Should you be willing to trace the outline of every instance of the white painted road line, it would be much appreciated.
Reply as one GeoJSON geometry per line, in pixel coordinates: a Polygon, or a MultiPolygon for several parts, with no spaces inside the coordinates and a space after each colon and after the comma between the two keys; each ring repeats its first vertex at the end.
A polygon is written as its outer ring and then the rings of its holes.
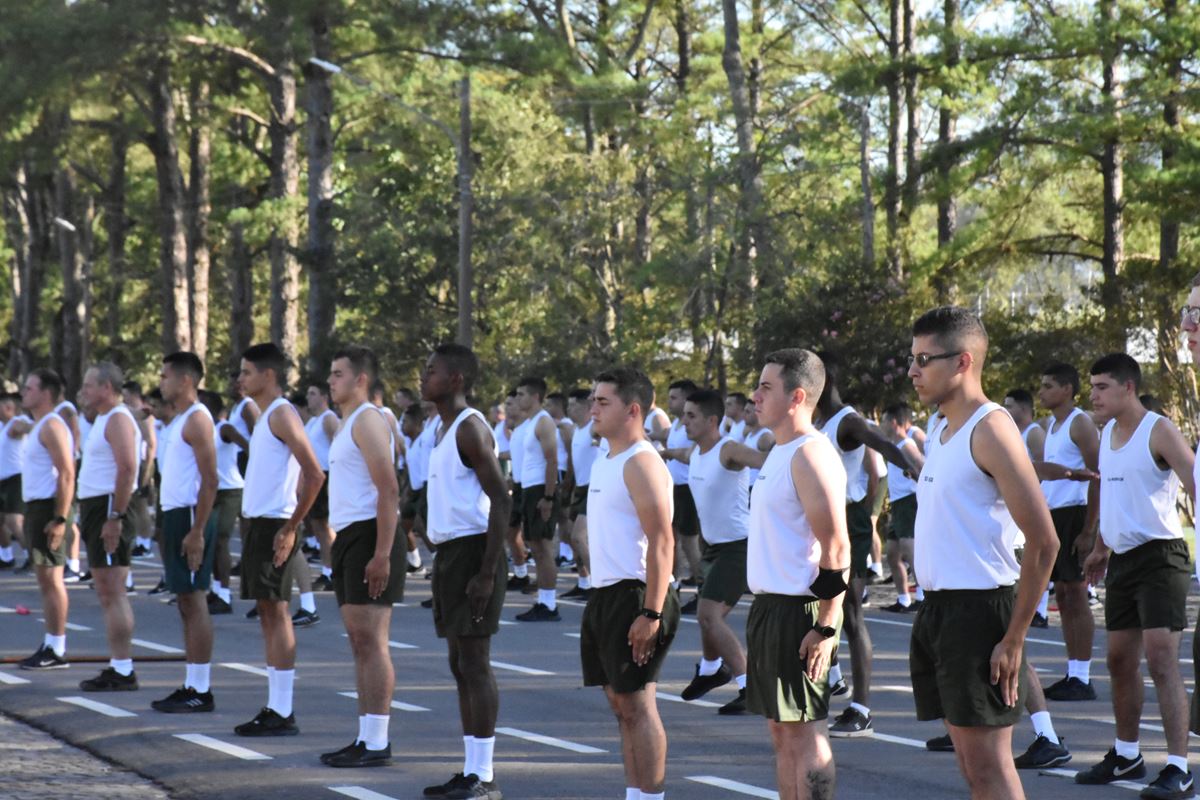
{"type": "Polygon", "coordinates": [[[700,707],[720,708],[722,704],[720,704],[704,700],[685,701],[681,696],[660,691],[655,694],[658,699],[700,707]]]}
{"type": "Polygon", "coordinates": [[[728,790],[751,797],[762,798],[766,800],[779,800],[778,792],[740,782],[714,776],[688,776],[686,779],[694,782],[728,790]]]}
{"type": "MultiPolygon", "coordinates": [[[[911,628],[914,623],[896,620],[883,619],[869,616],[864,618],[869,622],[895,626],[911,628]]],[[[1065,643],[1062,641],[1049,640],[1029,637],[1027,636],[1025,641],[1028,642],[1065,647],[1065,643]]]]}
{"type": "Polygon", "coordinates": [[[563,634],[564,636],[577,639],[581,639],[581,634],[574,632],[568,632],[563,634]]]}
{"type": "Polygon", "coordinates": [[[252,674],[268,678],[269,674],[266,669],[238,662],[228,662],[219,664],[223,667],[252,674]]]}
{"type": "Polygon", "coordinates": [[[0,606],[0,613],[16,613],[16,609],[12,607],[4,606],[0,606]]]}
{"type": "Polygon", "coordinates": [[[230,744],[206,735],[197,733],[173,734],[176,738],[244,760],[254,761],[259,760],[271,760],[272,757],[237,745],[230,744]]]}
{"type": "MultiPolygon", "coordinates": [[[[420,706],[406,703],[394,700],[391,703],[391,707],[398,710],[412,712],[427,712],[431,709],[420,706]]],[[[354,699],[358,699],[358,693],[355,691],[347,691],[345,692],[339,692],[339,695],[354,699]]]]}
{"type": "Polygon", "coordinates": [[[911,685],[906,686],[904,685],[881,685],[872,687],[874,690],[895,692],[912,694],[913,692],[911,685]]]}
{"type": "Polygon", "coordinates": [[[490,663],[493,668],[516,672],[518,673],[537,676],[550,676],[556,674],[548,671],[526,667],[505,662],[492,660],[490,663]]]}
{"type": "MultiPolygon", "coordinates": [[[[1042,775],[1068,778],[1073,780],[1078,771],[1072,770],[1057,768],[1038,771],[1042,775]]],[[[1140,792],[1142,790],[1146,788],[1146,784],[1142,784],[1131,781],[1115,781],[1106,785],[1118,787],[1140,792]]]]}
{"type": "Polygon", "coordinates": [[[136,717],[136,713],[110,705],[79,696],[68,696],[55,698],[60,701],[94,711],[109,717],[119,718],[136,717]]]}
{"type": "MultiPolygon", "coordinates": [[[[65,625],[66,630],[84,632],[92,631],[93,628],[75,623],[67,622],[65,625]]],[[[45,622],[45,618],[39,618],[39,621],[45,622]]]]}
{"type": "Polygon", "coordinates": [[[607,751],[594,747],[576,743],[561,739],[513,728],[503,727],[497,727],[496,732],[533,742],[582,754],[601,754],[607,751]]]}
{"type": "Polygon", "coordinates": [[[0,670],[0,684],[11,685],[16,685],[27,684],[31,682],[30,680],[0,670]]]}
{"type": "Polygon", "coordinates": [[[131,639],[132,644],[146,649],[169,654],[181,654],[186,652],[182,649],[138,638],[131,639]]]}
{"type": "Polygon", "coordinates": [[[329,789],[334,792],[358,800],[396,800],[396,798],[363,787],[355,786],[330,786],[329,789]]]}
{"type": "Polygon", "coordinates": [[[871,738],[891,743],[922,749],[926,749],[925,742],[918,740],[881,733],[876,731],[871,738]]]}
{"type": "MultiPolygon", "coordinates": [[[[406,643],[389,640],[389,648],[406,650],[410,649],[419,649],[419,646],[406,643]]],[[[348,634],[343,633],[341,638],[348,638],[348,634]]]]}
{"type": "Polygon", "coordinates": [[[501,619],[499,622],[500,625],[505,626],[515,626],[519,623],[513,621],[505,620],[501,619]]]}

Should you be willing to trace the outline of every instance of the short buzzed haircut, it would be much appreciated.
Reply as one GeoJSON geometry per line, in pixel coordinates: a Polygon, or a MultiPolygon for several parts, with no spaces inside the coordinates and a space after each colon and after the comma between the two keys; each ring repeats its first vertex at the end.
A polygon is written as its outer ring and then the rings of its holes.
{"type": "Polygon", "coordinates": [[[560,392],[553,392],[547,395],[546,400],[547,404],[553,403],[561,410],[565,411],[567,403],[567,396],[560,392]]]}
{"type": "Polygon", "coordinates": [[[425,418],[425,414],[421,404],[419,403],[414,403],[406,408],[402,416],[418,421],[423,421],[425,418]]]}
{"type": "Polygon", "coordinates": [[[254,345],[245,350],[242,355],[243,359],[253,364],[257,370],[264,371],[268,369],[273,371],[278,386],[285,387],[289,361],[287,357],[279,347],[273,341],[254,345]]]}
{"type": "Polygon", "coordinates": [[[307,403],[307,388],[316,388],[318,391],[324,398],[327,403],[331,402],[331,396],[329,387],[327,382],[319,380],[309,380],[306,385],[306,392],[305,399],[307,403]]]}
{"type": "Polygon", "coordinates": [[[141,385],[138,381],[132,380],[127,380],[122,385],[121,390],[130,394],[135,397],[140,399],[143,398],[143,390],[141,385]]]}
{"type": "Polygon", "coordinates": [[[964,350],[966,342],[971,339],[980,339],[986,352],[988,341],[988,335],[982,322],[976,314],[965,308],[957,306],[943,306],[927,311],[913,323],[912,336],[932,336],[947,351],[964,350]]]}
{"type": "Polygon", "coordinates": [[[544,400],[547,392],[547,384],[545,380],[539,377],[533,376],[526,376],[521,379],[516,388],[526,388],[530,389],[538,396],[539,400],[544,400]]]}
{"type": "Polygon", "coordinates": [[[780,367],[784,390],[789,393],[799,388],[804,390],[807,397],[806,402],[809,406],[815,405],[824,388],[826,380],[825,366],[818,356],[809,350],[798,348],[786,348],[769,353],[765,359],[765,364],[774,364],[780,367]]]}
{"type": "Polygon", "coordinates": [[[614,385],[617,396],[627,405],[637,403],[640,407],[642,417],[645,418],[653,404],[654,390],[652,382],[642,371],[632,367],[618,367],[599,373],[595,378],[595,383],[609,383],[614,385]]]}
{"type": "Polygon", "coordinates": [[[373,393],[379,369],[379,362],[373,351],[368,347],[357,345],[348,345],[335,352],[332,360],[346,359],[356,376],[366,374],[368,379],[368,383],[373,393]]]}
{"type": "Polygon", "coordinates": [[[106,361],[95,363],[91,368],[96,371],[98,382],[109,384],[114,393],[120,394],[124,383],[124,376],[121,370],[116,364],[106,361]]]}
{"type": "Polygon", "coordinates": [[[748,397],[744,394],[740,392],[734,392],[727,395],[726,400],[734,400],[742,409],[748,404],[748,397]]]}
{"type": "Polygon", "coordinates": [[[720,420],[724,415],[724,399],[718,391],[710,389],[701,389],[693,392],[687,396],[686,401],[695,405],[700,412],[705,418],[714,417],[720,420]]]}
{"type": "Polygon", "coordinates": [[[198,391],[198,399],[208,410],[214,419],[220,416],[224,408],[224,404],[220,394],[206,389],[198,391]]]}
{"type": "Polygon", "coordinates": [[[468,347],[455,343],[444,343],[434,348],[433,355],[444,363],[452,374],[460,375],[462,379],[462,386],[464,394],[469,393],[473,388],[479,373],[479,362],[475,353],[468,347]]]}
{"type": "Polygon", "coordinates": [[[1044,367],[1041,374],[1049,377],[1062,386],[1070,385],[1074,396],[1080,391],[1081,382],[1078,370],[1073,365],[1063,362],[1053,362],[1044,367]]]}
{"type": "Polygon", "coordinates": [[[62,377],[54,370],[47,368],[37,368],[28,373],[38,379],[40,388],[45,391],[49,391],[55,400],[59,399],[63,395],[64,383],[62,377]]]}
{"type": "Polygon", "coordinates": [[[569,393],[569,398],[573,400],[582,401],[588,401],[591,396],[591,392],[589,389],[581,388],[571,389],[569,393]]]}
{"type": "Polygon", "coordinates": [[[197,387],[204,375],[204,368],[201,359],[194,353],[187,351],[178,351],[164,357],[163,363],[171,368],[176,374],[190,376],[197,387]]]}
{"type": "Polygon", "coordinates": [[[1139,400],[1144,408],[1147,410],[1161,415],[1165,415],[1165,409],[1163,404],[1157,397],[1152,394],[1147,393],[1139,396],[1139,400]]]}
{"type": "Polygon", "coordinates": [[[1032,395],[1028,390],[1021,388],[1014,388],[1007,392],[1005,397],[1010,398],[1017,404],[1025,407],[1032,411],[1034,407],[1034,400],[1032,395]]]}
{"type": "Polygon", "coordinates": [[[1126,353],[1110,353],[1100,358],[1093,363],[1090,370],[1091,376],[1110,375],[1121,384],[1132,382],[1136,391],[1141,385],[1141,370],[1138,362],[1126,353]]]}
{"type": "Polygon", "coordinates": [[[685,398],[689,398],[692,394],[696,392],[699,388],[695,382],[689,379],[679,379],[669,384],[669,390],[677,389],[682,390],[685,398]]]}
{"type": "Polygon", "coordinates": [[[383,399],[386,395],[386,385],[384,381],[376,377],[371,383],[369,391],[371,397],[383,399]]]}
{"type": "Polygon", "coordinates": [[[900,425],[907,426],[911,424],[913,415],[911,406],[905,402],[897,402],[884,408],[883,415],[891,418],[900,425]]]}

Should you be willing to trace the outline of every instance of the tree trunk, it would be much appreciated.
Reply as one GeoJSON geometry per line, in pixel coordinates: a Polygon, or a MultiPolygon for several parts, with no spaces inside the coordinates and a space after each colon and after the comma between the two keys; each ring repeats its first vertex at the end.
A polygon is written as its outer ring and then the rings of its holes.
{"type": "Polygon", "coordinates": [[[889,0],[889,30],[888,49],[889,61],[886,76],[888,100],[887,155],[885,183],[885,199],[887,230],[887,260],[889,273],[893,278],[902,279],[904,270],[899,243],[899,225],[901,209],[900,168],[901,71],[900,52],[903,22],[901,0],[889,0]]]}
{"type": "MultiPolygon", "coordinates": [[[[939,249],[948,247],[955,235],[957,223],[957,211],[954,191],[951,180],[955,160],[951,150],[956,134],[957,114],[953,107],[954,96],[952,92],[943,89],[939,111],[938,154],[936,159],[937,177],[937,241],[939,249]]],[[[943,0],[943,59],[948,72],[953,72],[961,60],[961,47],[957,31],[960,0],[943,0]]],[[[932,283],[939,301],[945,303],[950,301],[952,290],[948,265],[944,265],[933,274],[932,283]]]]}
{"type": "Polygon", "coordinates": [[[188,187],[188,270],[190,287],[190,326],[193,350],[206,364],[209,327],[209,294],[211,261],[209,240],[211,147],[209,85],[207,81],[201,79],[194,82],[191,101],[192,123],[189,145],[190,175],[188,187]]]}
{"type": "MultiPolygon", "coordinates": [[[[1165,291],[1161,292],[1158,308],[1159,321],[1157,334],[1159,373],[1164,379],[1174,377],[1178,371],[1178,341],[1179,320],[1173,299],[1177,283],[1171,274],[1178,260],[1180,244],[1180,224],[1175,207],[1164,204],[1159,221],[1159,248],[1158,269],[1165,291]]],[[[1163,30],[1170,39],[1160,42],[1167,89],[1162,111],[1163,131],[1161,147],[1161,169],[1165,174],[1177,166],[1177,155],[1183,133],[1179,107],[1180,83],[1182,72],[1182,54],[1174,36],[1177,13],[1177,0],[1163,0],[1163,30]]]]}
{"type": "Polygon", "coordinates": [[[748,86],[751,112],[753,119],[757,120],[761,112],[762,77],[763,67],[760,50],[765,26],[763,5],[762,0],[751,0],[751,30],[754,40],[751,57],[749,61],[748,86]]]}
{"type": "Polygon", "coordinates": [[[121,317],[122,297],[125,290],[126,246],[129,224],[126,212],[126,169],[129,141],[125,129],[119,127],[113,131],[111,139],[111,162],[106,190],[107,206],[104,215],[108,255],[108,290],[105,297],[106,311],[104,326],[109,349],[108,358],[113,358],[122,351],[123,337],[121,317]]]}
{"type": "Polygon", "coordinates": [[[851,107],[857,111],[859,132],[859,166],[862,197],[860,214],[862,230],[862,264],[869,274],[873,271],[875,263],[875,208],[872,191],[870,152],[870,99],[865,97],[861,105],[851,107]]]}
{"type": "Polygon", "coordinates": [[[40,310],[46,265],[51,249],[50,221],[54,213],[50,209],[50,188],[44,178],[27,165],[19,164],[15,170],[12,190],[4,193],[4,217],[10,246],[14,253],[11,272],[13,304],[12,339],[9,361],[9,377],[17,381],[37,365],[33,350],[34,341],[39,334],[40,310]]]}
{"type": "Polygon", "coordinates": [[[269,240],[272,291],[270,321],[271,338],[291,361],[287,383],[292,386],[298,378],[297,366],[299,325],[299,262],[296,256],[299,235],[298,224],[289,206],[298,191],[299,175],[295,114],[296,96],[294,55],[290,38],[291,16],[283,12],[273,23],[276,41],[275,46],[274,79],[268,82],[272,113],[269,135],[270,143],[270,196],[280,203],[279,221],[269,240]]]}
{"type": "MultiPolygon", "coordinates": [[[[1121,290],[1117,280],[1124,262],[1123,197],[1123,149],[1119,134],[1120,116],[1119,105],[1122,98],[1122,88],[1117,71],[1120,58],[1121,45],[1117,29],[1115,0],[1101,0],[1099,5],[1101,18],[1100,32],[1103,75],[1102,97],[1108,129],[1105,135],[1101,163],[1103,186],[1103,241],[1102,268],[1104,280],[1101,290],[1101,299],[1108,319],[1117,322],[1121,317],[1121,290]]],[[[1114,346],[1124,343],[1114,340],[1114,346]]]]}
{"type": "Polygon", "coordinates": [[[471,145],[471,85],[469,76],[463,76],[459,83],[460,122],[457,146],[458,168],[457,178],[459,193],[458,236],[457,343],[467,347],[473,347],[474,323],[472,253],[473,223],[473,208],[472,179],[473,169],[471,145]]]}
{"type": "Polygon", "coordinates": [[[917,205],[920,174],[919,160],[920,152],[920,104],[918,96],[918,74],[915,49],[915,15],[912,0],[903,0],[904,31],[903,46],[904,80],[904,102],[906,113],[905,174],[902,203],[901,221],[904,226],[908,226],[917,205]]]}
{"type": "Polygon", "coordinates": [[[62,272],[61,334],[61,359],[59,366],[66,389],[66,397],[73,400],[81,384],[84,366],[85,307],[83,294],[84,274],[84,252],[83,233],[90,220],[86,220],[83,205],[77,198],[78,190],[73,169],[65,166],[57,173],[55,183],[55,206],[58,247],[62,272]]]}
{"type": "MultiPolygon", "coordinates": [[[[686,306],[694,353],[702,353],[707,347],[707,336],[704,329],[705,319],[709,309],[708,274],[700,243],[700,205],[695,178],[691,171],[685,171],[681,178],[684,182],[684,209],[686,244],[684,267],[687,275],[691,276],[691,289],[686,306]]],[[[690,0],[676,0],[673,23],[676,35],[677,63],[675,78],[677,97],[686,104],[690,88],[691,66],[691,25],[690,0]]]]}
{"type": "MultiPolygon", "coordinates": [[[[333,110],[332,77],[326,70],[307,67],[306,72],[308,185],[307,190],[308,235],[306,260],[309,284],[307,323],[309,346],[307,366],[310,375],[321,375],[331,354],[335,330],[337,305],[333,185],[333,134],[331,121],[333,110]]],[[[319,2],[310,18],[310,32],[314,55],[319,59],[332,61],[332,52],[327,5],[319,2]]]]}
{"type": "Polygon", "coordinates": [[[230,298],[230,353],[229,364],[230,370],[236,372],[240,365],[241,354],[253,343],[254,329],[253,324],[254,316],[253,267],[251,252],[246,242],[244,224],[240,222],[231,222],[229,229],[228,275],[230,298]]]}
{"type": "Polygon", "coordinates": [[[162,347],[164,354],[191,349],[188,285],[187,240],[184,207],[184,190],[179,164],[176,130],[177,117],[170,77],[170,61],[162,56],[156,63],[149,84],[152,102],[153,129],[152,150],[155,158],[158,201],[163,316],[162,347]]]}

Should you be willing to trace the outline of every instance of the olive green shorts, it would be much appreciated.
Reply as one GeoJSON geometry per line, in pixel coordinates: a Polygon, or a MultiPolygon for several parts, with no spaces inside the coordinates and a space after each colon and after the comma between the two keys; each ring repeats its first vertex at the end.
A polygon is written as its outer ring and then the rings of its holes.
{"type": "Polygon", "coordinates": [[[365,580],[365,570],[374,555],[377,539],[377,520],[373,519],[355,522],[338,531],[331,551],[333,575],[332,580],[338,605],[390,605],[403,600],[407,568],[405,543],[402,537],[394,537],[389,561],[390,565],[389,582],[378,598],[370,597],[368,585],[365,580]]]}
{"type": "Polygon", "coordinates": [[[240,595],[242,599],[290,602],[292,588],[299,570],[308,568],[301,553],[302,538],[298,533],[295,537],[291,553],[281,567],[275,566],[274,538],[288,520],[258,517],[246,519],[242,540],[240,595]]]}
{"type": "Polygon", "coordinates": [[[216,520],[218,542],[220,546],[227,548],[234,529],[239,519],[242,505],[242,489],[218,490],[216,497],[212,514],[216,520]]]}
{"type": "Polygon", "coordinates": [[[851,548],[851,577],[863,577],[868,576],[873,534],[872,515],[872,505],[869,498],[846,504],[846,518],[851,548]]]}
{"type": "Polygon", "coordinates": [[[499,622],[506,592],[506,564],[503,552],[498,553],[492,572],[494,580],[492,594],[481,620],[477,621],[473,618],[467,596],[467,588],[471,579],[481,572],[486,549],[486,534],[482,533],[449,540],[438,545],[432,574],[433,614],[436,633],[441,638],[492,636],[499,631],[499,622]]]}
{"type": "Polygon", "coordinates": [[[112,507],[112,495],[103,495],[97,497],[81,499],[79,503],[79,526],[90,569],[112,566],[130,567],[132,543],[134,538],[134,529],[132,517],[127,514],[121,524],[121,535],[115,552],[110,557],[106,551],[102,537],[102,531],[112,507]]]}
{"type": "Polygon", "coordinates": [[[541,484],[535,486],[526,487],[522,488],[522,514],[524,525],[523,535],[526,542],[554,540],[556,530],[556,523],[559,513],[559,507],[558,494],[556,493],[549,519],[544,519],[537,505],[545,495],[545,486],[541,484]]]}
{"type": "Polygon", "coordinates": [[[707,545],[702,556],[702,572],[704,580],[699,593],[701,599],[713,600],[731,607],[736,606],[743,594],[747,593],[747,539],[742,539],[730,542],[707,545]]]}
{"type": "Polygon", "coordinates": [[[913,539],[915,534],[915,522],[917,510],[917,499],[915,493],[890,502],[890,524],[888,528],[888,538],[895,540],[913,539]]]}
{"type": "Polygon", "coordinates": [[[827,672],[815,682],[809,678],[799,652],[802,641],[817,622],[819,600],[811,596],[795,596],[763,593],[755,596],[746,622],[747,657],[746,702],[749,710],[777,722],[809,722],[826,719],[828,715],[830,694],[827,672]]]}
{"type": "Polygon", "coordinates": [[[26,546],[30,549],[33,566],[54,567],[65,566],[71,520],[67,520],[66,526],[67,530],[57,548],[50,549],[44,527],[55,517],[56,499],[46,499],[26,501],[23,528],[26,546]]]}
{"type": "Polygon", "coordinates": [[[1191,582],[1191,568],[1187,542],[1181,538],[1146,542],[1124,553],[1111,555],[1105,580],[1105,630],[1166,628],[1172,631],[1181,631],[1188,625],[1186,604],[1191,582]]]}
{"type": "Polygon", "coordinates": [[[580,486],[578,485],[573,488],[571,495],[569,509],[569,519],[573,522],[580,516],[586,516],[587,510],[588,485],[584,485],[580,486]]]}
{"type": "Polygon", "coordinates": [[[646,664],[638,665],[634,661],[627,633],[644,606],[645,584],[637,580],[625,580],[593,590],[584,611],[581,626],[580,649],[584,686],[610,686],[615,693],[630,693],[641,690],[649,683],[657,682],[659,672],[679,625],[680,608],[675,590],[669,587],[663,609],[657,646],[646,664]]]}

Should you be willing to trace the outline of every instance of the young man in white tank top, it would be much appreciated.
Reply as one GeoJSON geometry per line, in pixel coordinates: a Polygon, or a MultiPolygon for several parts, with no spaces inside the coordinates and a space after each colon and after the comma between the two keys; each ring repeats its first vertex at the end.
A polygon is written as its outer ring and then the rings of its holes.
{"type": "Polygon", "coordinates": [[[494,780],[493,757],[499,696],[490,661],[490,640],[497,632],[506,589],[504,543],[509,514],[510,495],[498,460],[496,444],[485,417],[466,403],[479,371],[478,359],[470,349],[456,344],[443,344],[429,357],[421,382],[421,399],[436,404],[442,424],[431,456],[428,483],[428,536],[437,548],[432,580],[434,625],[438,636],[446,639],[450,664],[456,682],[465,752],[462,770],[445,783],[425,788],[424,796],[488,798],[499,800],[501,793],[494,780]]]}
{"type": "Polygon", "coordinates": [[[121,402],[122,373],[113,363],[103,362],[90,368],[84,375],[81,392],[84,407],[95,415],[93,427],[82,449],[83,456],[78,485],[81,531],[88,554],[88,561],[103,614],[110,648],[110,663],[98,676],[80,683],[83,691],[128,691],[138,689],[131,653],[134,618],[125,587],[130,565],[133,531],[128,511],[138,476],[138,460],[141,441],[137,425],[128,409],[121,402]]]}
{"type": "Polygon", "coordinates": [[[1100,535],[1083,567],[1087,578],[1095,583],[1104,578],[1108,669],[1110,674],[1117,740],[1101,762],[1076,774],[1076,783],[1099,784],[1140,778],[1147,773],[1138,744],[1144,689],[1140,670],[1143,652],[1155,689],[1168,751],[1167,765],[1141,796],[1158,798],[1186,798],[1195,795],[1188,763],[1188,724],[1187,695],[1179,668],[1180,633],[1187,624],[1186,604],[1192,570],[1176,503],[1179,487],[1194,498],[1194,456],[1179,430],[1167,419],[1144,409],[1138,398],[1142,370],[1134,359],[1121,352],[1099,358],[1090,369],[1092,407],[1098,418],[1106,421],[1099,448],[1100,496],[1100,535]]]}
{"type": "MultiPolygon", "coordinates": [[[[21,493],[21,467],[27,430],[13,423],[21,424],[32,421],[26,415],[17,413],[21,395],[0,390],[0,546],[0,568],[12,568],[15,564],[13,540],[21,541],[24,509],[21,493]]],[[[28,558],[28,546],[24,545],[28,558]]]]}
{"type": "Polygon", "coordinates": [[[369,402],[369,388],[376,379],[379,367],[375,354],[366,347],[348,346],[337,352],[332,359],[329,381],[331,397],[342,413],[342,422],[330,448],[330,521],[336,535],[333,552],[333,588],[354,656],[360,727],[356,739],[343,749],[321,755],[321,762],[333,767],[368,767],[388,764],[392,760],[388,731],[395,676],[387,639],[394,603],[402,600],[406,574],[403,544],[396,535],[399,495],[394,465],[394,429],[380,411],[369,402]]]}
{"type": "Polygon", "coordinates": [[[237,460],[242,450],[237,441],[241,436],[227,419],[223,399],[219,393],[201,389],[199,399],[208,409],[214,421],[214,444],[216,451],[218,478],[218,488],[213,511],[217,532],[217,542],[214,560],[212,590],[207,598],[210,615],[232,614],[232,596],[231,589],[232,561],[230,549],[231,537],[241,515],[244,477],[237,460]]]}
{"type": "Polygon", "coordinates": [[[909,376],[922,403],[938,406],[944,419],[929,433],[925,463],[918,478],[914,568],[927,597],[915,619],[910,647],[910,665],[918,720],[944,719],[972,798],[1024,798],[1012,752],[1012,727],[1019,718],[1028,676],[1023,649],[1028,628],[1058,548],[1050,515],[1019,431],[1003,407],[988,400],[980,384],[989,340],[980,319],[966,309],[947,306],[928,311],[914,323],[909,376]],[[1023,559],[1018,565],[1014,549],[1018,529],[1026,535],[1023,559]]]}
{"type": "MultiPolygon", "coordinates": [[[[1036,471],[1042,458],[1046,430],[1034,419],[1034,398],[1028,390],[1021,388],[1013,388],[1004,396],[1003,405],[1009,413],[1021,434],[1036,471]]],[[[1035,628],[1047,628],[1049,624],[1048,614],[1049,598],[1049,588],[1043,594],[1031,624],[1035,628]]],[[[1036,691],[1031,683],[1031,698],[1036,691]]],[[[1060,547],[1060,559],[1063,554],[1060,547]]],[[[1043,483],[1043,494],[1046,489],[1043,483]]]]}
{"type": "Polygon", "coordinates": [[[846,473],[836,449],[811,422],[826,376],[820,358],[805,349],[785,349],[768,354],[752,399],[761,423],[772,430],[776,443],[761,468],[751,498],[746,580],[754,596],[746,626],[748,648],[747,707],[766,718],[774,747],[779,796],[799,800],[825,800],[834,796],[835,768],[826,729],[830,695],[829,669],[837,648],[849,568],[851,547],[845,519],[846,473]]]}
{"type": "Polygon", "coordinates": [[[241,598],[255,602],[263,638],[268,675],[268,702],[253,719],[234,728],[239,736],[281,736],[298,734],[292,706],[296,648],[292,617],[288,614],[292,585],[308,567],[301,553],[300,525],[313,504],[326,478],[306,435],[298,413],[283,393],[288,359],[274,342],[253,345],[242,354],[239,381],[243,390],[259,409],[260,415],[251,436],[241,509],[244,520],[241,584],[241,598]]]}
{"type": "Polygon", "coordinates": [[[320,549],[321,575],[313,584],[314,589],[328,591],[332,589],[331,551],[334,539],[334,535],[329,523],[328,488],[328,451],[340,423],[338,416],[330,408],[327,383],[323,382],[310,383],[306,391],[306,399],[311,419],[305,424],[305,433],[317,457],[326,479],[321,488],[306,520],[308,527],[318,541],[320,549]]]}
{"type": "Polygon", "coordinates": [[[153,546],[153,528],[150,516],[150,500],[153,490],[155,459],[158,443],[154,424],[144,401],[141,385],[137,381],[127,380],[122,387],[122,401],[131,412],[142,440],[142,446],[138,456],[138,486],[134,493],[128,510],[135,536],[131,556],[136,558],[151,555],[153,546]]]}
{"type": "Polygon", "coordinates": [[[602,686],[618,721],[621,735],[627,800],[662,800],[664,790],[667,738],[657,709],[656,690],[659,671],[679,625],[679,606],[675,590],[671,588],[672,538],[672,487],[668,470],[646,437],[644,411],[652,406],[653,386],[644,374],[633,368],[615,368],[596,376],[591,413],[594,434],[607,440],[610,448],[595,460],[589,482],[588,513],[593,533],[590,539],[594,588],[582,617],[580,647],[584,685],[602,686]]]}
{"type": "MultiPolygon", "coordinates": [[[[756,410],[753,402],[748,402],[742,414],[742,418],[745,425],[743,442],[746,446],[759,451],[765,455],[769,452],[774,445],[774,437],[770,430],[760,424],[756,410]]],[[[758,469],[751,469],[749,473],[749,487],[752,494],[757,477],[758,469]]]]}
{"type": "MultiPolygon", "coordinates": [[[[917,504],[915,492],[916,484],[907,472],[889,463],[887,485],[890,523],[887,535],[888,542],[887,557],[897,595],[897,602],[881,610],[899,613],[909,613],[917,609],[920,599],[915,605],[909,590],[910,578],[908,567],[914,560],[913,536],[917,504]]],[[[883,410],[880,427],[885,436],[918,466],[923,466],[924,458],[920,449],[908,434],[912,417],[912,410],[907,403],[896,403],[883,410]]]]}
{"type": "Polygon", "coordinates": [[[213,630],[205,596],[210,587],[216,546],[216,527],[212,512],[218,485],[212,416],[198,400],[198,385],[204,377],[203,364],[197,355],[183,351],[165,356],[160,376],[160,391],[171,422],[163,431],[160,505],[162,510],[161,549],[165,589],[177,594],[177,606],[182,621],[186,666],[185,684],[165,698],[151,703],[153,709],[165,713],[213,712],[215,705],[210,685],[213,630]]]}
{"type": "Polygon", "coordinates": [[[719,392],[699,389],[686,398],[681,417],[687,437],[696,444],[684,457],[688,468],[688,490],[693,497],[705,541],[702,571],[706,577],[698,595],[697,619],[701,630],[702,656],[691,682],[680,695],[687,701],[698,699],[719,686],[735,681],[738,691],[737,696],[718,709],[718,715],[737,715],[745,712],[746,659],[740,640],[724,620],[746,591],[746,554],[749,518],[749,470],[761,467],[766,457],[765,453],[745,446],[728,434],[721,435],[720,424],[725,407],[719,392]]]}
{"type": "Polygon", "coordinates": [[[598,453],[598,443],[593,433],[593,423],[589,416],[591,391],[587,389],[574,389],[568,395],[568,414],[576,428],[571,437],[569,452],[569,471],[572,489],[568,513],[571,526],[570,539],[575,559],[578,578],[577,585],[562,595],[563,598],[585,600],[590,596],[592,587],[590,575],[586,507],[591,470],[598,453]]]}
{"type": "Polygon", "coordinates": [[[234,404],[229,414],[229,420],[237,433],[241,436],[244,443],[238,461],[239,468],[244,474],[249,455],[249,440],[260,413],[258,406],[245,394],[240,385],[240,370],[236,370],[230,375],[231,397],[234,404]]]}
{"type": "Polygon", "coordinates": [[[556,427],[553,418],[542,408],[547,386],[540,377],[525,377],[517,386],[517,400],[525,420],[519,445],[522,449],[520,478],[524,543],[534,551],[538,601],[527,611],[515,616],[517,620],[527,622],[558,621],[556,584],[557,574],[555,534],[559,506],[556,427]]]}
{"type": "MultiPolygon", "coordinates": [[[[660,441],[664,446],[661,452],[672,478],[674,507],[673,526],[676,548],[673,572],[677,588],[682,585],[699,587],[703,578],[700,564],[701,548],[700,544],[701,526],[693,496],[688,488],[687,457],[694,444],[686,432],[682,418],[687,397],[697,390],[697,386],[692,380],[682,379],[671,382],[668,391],[668,411],[674,418],[669,427],[650,439],[660,441]],[[680,578],[685,559],[688,567],[687,579],[680,578]]],[[[681,613],[691,615],[697,614],[699,595],[697,594],[682,607],[681,613]]]]}
{"type": "Polygon", "coordinates": [[[35,569],[45,617],[44,645],[20,663],[20,668],[36,670],[65,668],[66,626],[68,611],[68,597],[63,578],[67,555],[66,539],[71,505],[74,498],[75,474],[74,446],[68,426],[54,410],[54,397],[61,392],[62,380],[54,371],[37,368],[26,377],[22,391],[22,402],[33,421],[25,443],[22,465],[22,497],[25,509],[23,524],[24,541],[35,569]]]}

